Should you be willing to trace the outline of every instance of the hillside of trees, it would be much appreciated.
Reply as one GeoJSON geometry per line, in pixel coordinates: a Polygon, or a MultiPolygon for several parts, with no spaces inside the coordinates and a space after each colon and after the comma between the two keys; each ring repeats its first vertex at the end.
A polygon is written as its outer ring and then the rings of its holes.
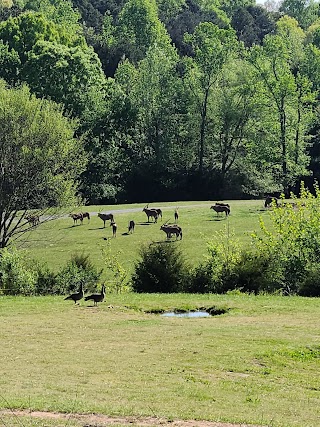
{"type": "Polygon", "coordinates": [[[13,91],[23,87],[38,98],[54,102],[67,118],[72,119],[75,137],[84,141],[86,166],[77,178],[81,196],[90,204],[171,200],[241,198],[261,197],[266,194],[296,191],[302,179],[311,188],[314,181],[320,178],[320,103],[320,9],[318,1],[295,0],[267,1],[263,7],[250,0],[0,0],[0,75],[2,91],[13,91]]]}

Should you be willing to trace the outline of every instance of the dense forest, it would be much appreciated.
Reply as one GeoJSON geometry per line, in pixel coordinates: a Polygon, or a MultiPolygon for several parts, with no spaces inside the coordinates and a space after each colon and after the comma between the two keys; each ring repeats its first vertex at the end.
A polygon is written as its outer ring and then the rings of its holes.
{"type": "Polygon", "coordinates": [[[268,1],[262,6],[250,0],[0,0],[0,78],[5,81],[7,92],[22,87],[38,98],[55,102],[65,117],[72,121],[76,138],[82,141],[87,160],[78,177],[80,194],[88,204],[97,204],[144,201],[261,197],[268,193],[296,191],[302,179],[308,186],[320,177],[319,100],[320,72],[320,2],[301,0],[268,1]]]}

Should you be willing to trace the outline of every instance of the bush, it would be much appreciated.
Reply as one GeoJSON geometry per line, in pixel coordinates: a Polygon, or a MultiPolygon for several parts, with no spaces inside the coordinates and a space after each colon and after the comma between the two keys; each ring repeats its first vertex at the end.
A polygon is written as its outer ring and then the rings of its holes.
{"type": "Polygon", "coordinates": [[[180,249],[174,242],[165,242],[163,243],[154,243],[148,246],[143,246],[140,250],[141,260],[135,266],[135,271],[132,277],[132,287],[135,292],[160,293],[183,292],[188,286],[188,269],[180,249]]]}
{"type": "Polygon", "coordinates": [[[52,293],[59,294],[64,294],[73,292],[78,291],[80,284],[83,283],[85,292],[92,292],[96,290],[96,285],[101,275],[103,270],[98,271],[91,261],[89,255],[81,254],[73,254],[70,260],[62,270],[57,274],[55,287],[52,291],[52,293]]]}
{"type": "Polygon", "coordinates": [[[320,266],[318,263],[317,265],[313,265],[310,271],[306,274],[304,279],[301,284],[299,290],[298,294],[302,296],[313,297],[320,297],[320,266]]]}
{"type": "Polygon", "coordinates": [[[37,279],[36,271],[31,266],[26,258],[16,251],[18,250],[5,248],[1,250],[0,257],[0,286],[4,295],[31,295],[35,293],[35,287],[37,279]]]}
{"type": "Polygon", "coordinates": [[[53,295],[57,293],[57,275],[52,271],[49,268],[46,264],[42,265],[41,263],[36,264],[37,280],[35,286],[35,295],[53,295]]]}

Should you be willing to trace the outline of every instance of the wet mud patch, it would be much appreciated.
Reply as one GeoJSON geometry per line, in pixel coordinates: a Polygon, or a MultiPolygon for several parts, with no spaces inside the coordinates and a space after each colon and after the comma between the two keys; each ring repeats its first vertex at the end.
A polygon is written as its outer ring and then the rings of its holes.
{"type": "Polygon", "coordinates": [[[216,316],[228,313],[230,308],[212,306],[210,307],[198,307],[194,309],[190,309],[176,308],[171,310],[157,309],[152,309],[145,312],[147,313],[154,314],[158,314],[167,317],[191,317],[195,318],[200,317],[205,317],[216,316]]]}

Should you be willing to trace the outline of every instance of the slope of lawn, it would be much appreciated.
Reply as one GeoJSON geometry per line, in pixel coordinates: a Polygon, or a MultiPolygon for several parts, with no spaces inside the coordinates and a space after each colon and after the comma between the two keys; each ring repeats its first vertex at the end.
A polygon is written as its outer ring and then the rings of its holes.
{"type": "Polygon", "coordinates": [[[59,219],[42,224],[18,242],[18,249],[24,249],[29,256],[46,263],[55,271],[59,270],[74,253],[83,253],[88,254],[97,267],[104,269],[103,278],[110,278],[110,273],[106,268],[106,252],[111,251],[130,274],[133,270],[134,264],[138,257],[141,245],[166,241],[166,234],[159,228],[165,221],[174,222],[174,210],[178,206],[179,216],[179,223],[183,231],[183,239],[176,242],[174,237],[171,244],[180,246],[189,264],[194,266],[203,260],[207,253],[207,244],[208,240],[219,241],[219,232],[232,237],[233,233],[243,246],[251,243],[250,233],[259,228],[259,214],[268,219],[268,212],[263,209],[263,201],[258,200],[254,201],[230,201],[231,209],[231,215],[227,218],[224,213],[218,215],[209,207],[215,202],[184,202],[151,204],[150,207],[161,207],[163,211],[163,219],[156,224],[151,220],[148,224],[146,215],[142,210],[145,205],[90,206],[82,207],[82,210],[91,212],[90,222],[85,218],[82,225],[74,225],[72,218],[65,216],[59,219]],[[107,213],[113,212],[118,228],[116,238],[112,238],[112,230],[108,221],[103,229],[103,221],[96,215],[99,211],[107,213]],[[127,231],[128,223],[132,219],[136,222],[135,233],[128,235],[127,231]]]}

